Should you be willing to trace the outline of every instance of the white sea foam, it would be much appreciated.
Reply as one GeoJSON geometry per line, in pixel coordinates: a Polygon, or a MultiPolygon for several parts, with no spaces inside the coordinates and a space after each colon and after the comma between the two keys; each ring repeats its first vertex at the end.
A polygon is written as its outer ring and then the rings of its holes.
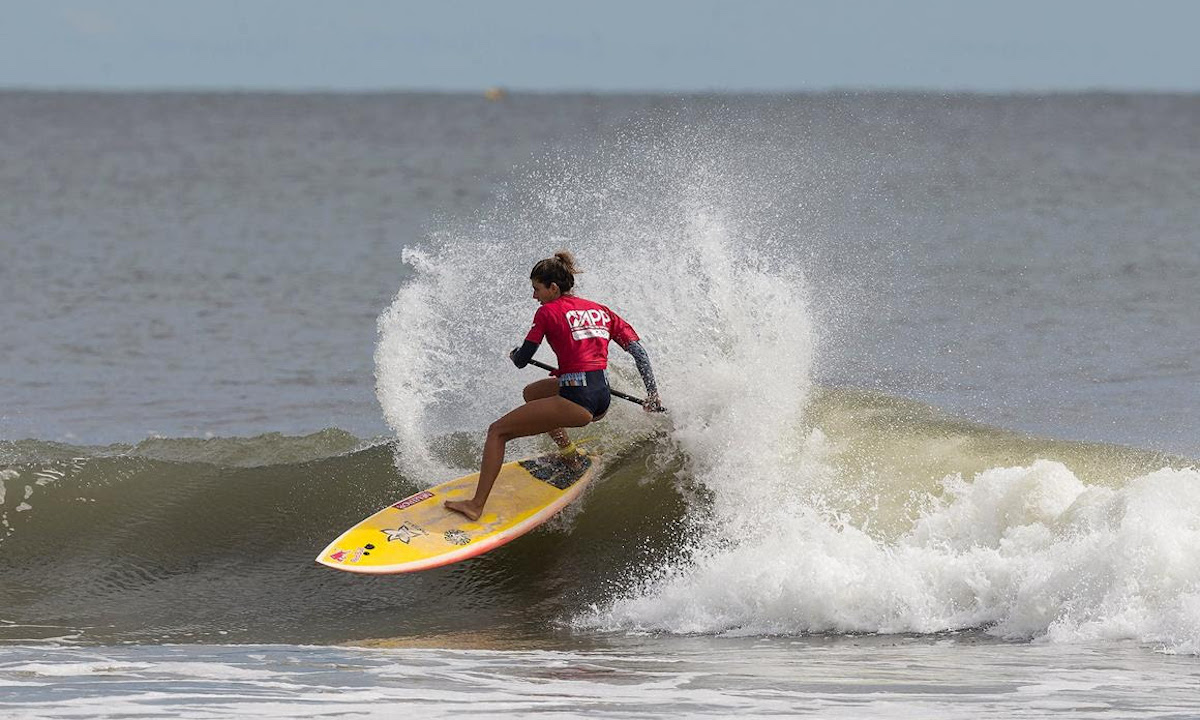
{"type": "MultiPolygon", "coordinates": [[[[814,509],[758,514],[760,529],[739,535],[725,547],[709,542],[691,564],[632,595],[578,619],[583,626],[682,633],[793,634],[816,632],[922,633],[981,627],[1003,638],[1069,642],[1095,640],[1134,640],[1178,652],[1200,652],[1200,477],[1196,469],[1165,469],[1134,479],[1117,489],[1085,485],[1061,462],[1040,461],[1028,467],[993,468],[969,480],[947,477],[944,493],[903,537],[883,541],[814,509]]],[[[744,518],[730,526],[744,528],[752,525],[744,518]]]]}
{"type": "MultiPolygon", "coordinates": [[[[398,460],[402,469],[443,478],[451,471],[438,465],[431,443],[440,434],[455,430],[482,433],[487,424],[520,402],[519,387],[541,375],[512,368],[505,354],[520,342],[536,307],[527,280],[530,266],[562,247],[573,251],[586,272],[577,277],[577,293],[608,305],[634,325],[651,355],[665,403],[671,408],[675,440],[700,466],[695,471],[705,475],[744,467],[764,482],[778,465],[771,456],[785,452],[782,441],[803,409],[812,351],[812,332],[801,283],[787,253],[759,232],[757,207],[770,204],[774,196],[738,169],[752,164],[761,172],[769,163],[724,155],[721,142],[698,132],[685,141],[642,143],[632,136],[608,151],[601,162],[552,158],[529,170],[526,178],[472,227],[437,234],[424,248],[406,250],[403,257],[415,272],[379,321],[380,339],[376,353],[377,391],[386,418],[396,434],[398,460]],[[716,441],[724,452],[698,452],[716,441]]],[[[633,435],[657,420],[618,400],[605,425],[633,435]]],[[[610,366],[616,386],[641,394],[641,384],[630,360],[615,349],[610,366]]],[[[553,354],[542,348],[538,358],[551,362],[553,354]]],[[[737,493],[736,486],[713,489],[737,493]]]]}

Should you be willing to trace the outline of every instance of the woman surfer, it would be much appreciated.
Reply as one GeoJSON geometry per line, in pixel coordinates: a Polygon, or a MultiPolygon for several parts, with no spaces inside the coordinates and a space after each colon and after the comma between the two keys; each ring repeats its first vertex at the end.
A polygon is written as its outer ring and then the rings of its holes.
{"type": "Polygon", "coordinates": [[[557,376],[531,383],[524,388],[525,403],[490,425],[485,442],[479,480],[472,500],[446,502],[444,506],[475,521],[479,518],[503,462],[506,442],[512,439],[548,432],[567,459],[575,459],[576,451],[564,428],[581,427],[601,418],[609,408],[610,398],[606,367],[609,340],[614,341],[633,356],[648,393],[643,407],[648,411],[660,410],[661,406],[649,359],[632,327],[607,307],[572,294],[575,274],[579,272],[571,252],[562,251],[535,264],[530,274],[533,296],[542,306],[535,313],[532,326],[521,347],[513,350],[509,356],[518,368],[528,365],[544,337],[558,358],[557,376]]]}

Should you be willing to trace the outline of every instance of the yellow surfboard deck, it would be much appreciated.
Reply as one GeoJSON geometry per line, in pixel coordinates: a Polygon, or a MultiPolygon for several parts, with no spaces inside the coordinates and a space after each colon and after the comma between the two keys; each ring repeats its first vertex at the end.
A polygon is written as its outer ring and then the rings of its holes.
{"type": "Polygon", "coordinates": [[[547,521],[580,495],[592,477],[595,466],[593,457],[584,456],[581,468],[572,469],[556,454],[535,457],[504,464],[480,517],[476,522],[446,509],[443,504],[447,500],[464,500],[473,496],[479,474],[474,474],[441,484],[410,496],[373,514],[348,530],[327,546],[315,560],[319,563],[338,570],[369,574],[390,574],[429,569],[471,558],[503,545],[547,521]]]}

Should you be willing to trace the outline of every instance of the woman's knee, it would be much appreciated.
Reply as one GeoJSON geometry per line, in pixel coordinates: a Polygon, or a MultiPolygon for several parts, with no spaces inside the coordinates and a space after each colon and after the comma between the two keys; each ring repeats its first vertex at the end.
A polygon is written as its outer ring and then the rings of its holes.
{"type": "Polygon", "coordinates": [[[506,443],[510,440],[514,439],[516,436],[506,424],[503,419],[492,422],[488,428],[487,435],[489,439],[499,440],[501,442],[506,443]]]}
{"type": "Polygon", "coordinates": [[[497,420],[489,425],[487,432],[488,439],[504,439],[503,427],[501,421],[497,420]]]}

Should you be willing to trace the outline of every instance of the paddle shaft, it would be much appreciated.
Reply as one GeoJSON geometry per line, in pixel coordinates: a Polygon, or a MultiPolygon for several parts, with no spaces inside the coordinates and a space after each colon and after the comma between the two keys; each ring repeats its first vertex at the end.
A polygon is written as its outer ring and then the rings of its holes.
{"type": "MultiPolygon", "coordinates": [[[[610,388],[611,395],[640,405],[644,405],[644,400],[635,396],[630,395],[610,388]]],[[[531,359],[528,364],[555,373],[558,369],[536,360],[531,359]]]]}

